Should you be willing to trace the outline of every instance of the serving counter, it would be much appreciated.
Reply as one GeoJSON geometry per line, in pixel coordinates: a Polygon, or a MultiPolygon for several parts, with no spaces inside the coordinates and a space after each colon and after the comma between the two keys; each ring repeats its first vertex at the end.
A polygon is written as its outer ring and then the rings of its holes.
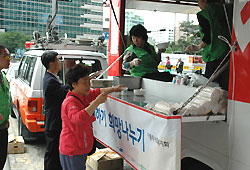
{"type": "Polygon", "coordinates": [[[98,107],[95,112],[96,120],[93,124],[94,135],[96,139],[119,154],[135,169],[151,170],[162,169],[180,170],[181,158],[181,149],[182,123],[188,122],[211,121],[225,120],[225,115],[207,116],[191,116],[183,117],[180,115],[172,116],[145,108],[146,104],[154,104],[160,100],[171,103],[182,102],[186,100],[195,92],[196,88],[177,85],[170,83],[155,81],[147,79],[142,80],[142,88],[146,90],[145,96],[135,96],[132,91],[128,91],[126,95],[121,95],[121,93],[114,93],[108,96],[108,98],[106,102],[98,107]]]}

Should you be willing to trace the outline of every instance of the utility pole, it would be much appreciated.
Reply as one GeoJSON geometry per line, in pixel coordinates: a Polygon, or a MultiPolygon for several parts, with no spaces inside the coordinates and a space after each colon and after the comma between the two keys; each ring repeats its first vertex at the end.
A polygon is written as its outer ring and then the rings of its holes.
{"type": "MultiPolygon", "coordinates": [[[[52,0],[52,17],[53,19],[56,14],[57,12],[57,0],[52,0]]],[[[52,28],[56,26],[56,17],[52,22],[51,24],[52,28]]]]}

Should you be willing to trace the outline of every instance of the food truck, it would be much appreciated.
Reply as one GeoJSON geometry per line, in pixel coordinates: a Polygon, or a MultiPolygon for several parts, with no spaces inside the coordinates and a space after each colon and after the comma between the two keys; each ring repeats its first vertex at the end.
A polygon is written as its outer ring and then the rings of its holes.
{"type": "MultiPolygon", "coordinates": [[[[243,170],[250,169],[250,151],[248,147],[250,140],[248,133],[250,126],[250,92],[248,85],[250,72],[249,68],[250,46],[250,1],[244,0],[234,0],[233,5],[232,33],[229,89],[227,98],[227,112],[209,115],[191,114],[187,115],[181,114],[174,115],[167,112],[163,113],[150,109],[150,104],[156,104],[160,101],[168,103],[182,103],[188,100],[197,90],[195,87],[191,87],[174,84],[170,82],[163,82],[147,79],[132,79],[127,83],[123,82],[121,67],[121,62],[116,63],[109,71],[109,76],[120,76],[118,82],[127,85],[129,89],[137,88],[141,88],[145,90],[145,94],[140,96],[135,95],[133,91],[129,91],[125,94],[116,93],[109,96],[106,102],[98,107],[95,112],[96,120],[93,124],[94,135],[96,139],[122,156],[134,169],[147,170],[178,170],[182,169],[203,170],[243,170]],[[139,81],[140,86],[134,84],[139,81]]],[[[110,25],[109,50],[109,65],[123,53],[122,38],[124,31],[125,10],[128,8],[139,9],[147,8],[153,10],[158,10],[162,8],[177,9],[184,11],[190,7],[197,7],[197,1],[190,0],[180,1],[144,0],[112,0],[110,23],[115,23],[110,25]],[[119,27],[115,26],[117,22],[119,27]]]]}

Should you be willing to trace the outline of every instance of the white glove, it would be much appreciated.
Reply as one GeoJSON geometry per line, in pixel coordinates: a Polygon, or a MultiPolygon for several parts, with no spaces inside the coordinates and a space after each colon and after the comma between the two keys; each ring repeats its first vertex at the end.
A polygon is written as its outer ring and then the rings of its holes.
{"type": "Polygon", "coordinates": [[[140,65],[142,60],[138,58],[136,58],[132,60],[132,62],[133,66],[137,66],[140,65]]]}

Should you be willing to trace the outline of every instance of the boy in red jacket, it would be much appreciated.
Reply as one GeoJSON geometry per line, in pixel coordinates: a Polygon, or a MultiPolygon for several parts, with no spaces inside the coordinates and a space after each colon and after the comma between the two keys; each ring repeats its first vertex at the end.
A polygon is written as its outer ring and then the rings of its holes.
{"type": "Polygon", "coordinates": [[[121,86],[112,87],[108,88],[104,88],[90,89],[89,68],[79,64],[78,64],[73,67],[67,72],[66,76],[70,89],[62,105],[61,113],[62,123],[62,131],[61,131],[59,148],[60,154],[60,161],[62,166],[64,170],[85,170],[85,165],[87,154],[91,151],[93,144],[93,139],[92,122],[95,121],[94,112],[98,105],[105,102],[109,93],[115,92],[119,92],[124,88],[121,86]]]}

